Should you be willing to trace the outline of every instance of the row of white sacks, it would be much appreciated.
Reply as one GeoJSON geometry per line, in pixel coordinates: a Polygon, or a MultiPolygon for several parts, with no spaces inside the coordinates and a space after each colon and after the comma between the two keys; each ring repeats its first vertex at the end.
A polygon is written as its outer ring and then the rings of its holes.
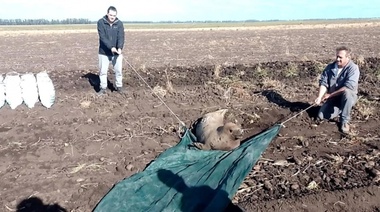
{"type": "Polygon", "coordinates": [[[29,108],[33,108],[37,102],[41,102],[46,108],[50,108],[54,104],[55,98],[55,89],[53,83],[51,79],[46,71],[43,71],[36,74],[28,73],[20,74],[16,72],[9,72],[4,76],[0,74],[0,108],[4,106],[7,102],[11,109],[15,109],[23,103],[29,108]]]}

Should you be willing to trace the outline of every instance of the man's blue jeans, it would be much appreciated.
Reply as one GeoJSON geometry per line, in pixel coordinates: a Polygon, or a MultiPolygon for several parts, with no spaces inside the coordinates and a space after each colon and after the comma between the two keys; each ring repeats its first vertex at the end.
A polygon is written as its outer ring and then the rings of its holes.
{"type": "Polygon", "coordinates": [[[325,119],[332,119],[340,115],[340,119],[339,120],[341,124],[348,123],[350,122],[351,118],[351,113],[352,107],[356,104],[357,100],[357,94],[351,90],[347,89],[344,92],[338,96],[332,98],[327,100],[321,107],[318,114],[318,118],[322,120],[325,119]]]}
{"type": "Polygon", "coordinates": [[[116,87],[122,87],[122,55],[120,55],[108,56],[99,54],[98,56],[99,60],[99,67],[100,71],[99,75],[100,81],[100,88],[102,89],[106,89],[107,87],[107,75],[110,62],[112,62],[114,72],[115,76],[115,83],[116,87]]]}

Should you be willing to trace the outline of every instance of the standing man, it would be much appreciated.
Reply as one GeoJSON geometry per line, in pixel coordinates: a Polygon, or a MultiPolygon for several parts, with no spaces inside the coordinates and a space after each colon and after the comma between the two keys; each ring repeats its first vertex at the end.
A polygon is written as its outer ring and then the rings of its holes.
{"type": "Polygon", "coordinates": [[[100,74],[99,73],[100,81],[100,89],[99,94],[105,94],[107,86],[107,75],[110,62],[112,63],[114,69],[115,79],[115,90],[122,93],[122,51],[124,44],[124,28],[123,24],[117,17],[117,11],[115,7],[111,6],[107,9],[107,14],[97,21],[97,27],[99,38],[99,50],[98,54],[100,74]]]}
{"type": "Polygon", "coordinates": [[[314,103],[319,104],[323,103],[319,111],[318,116],[319,120],[328,119],[333,119],[339,115],[339,124],[341,132],[345,133],[349,133],[350,128],[349,123],[351,119],[351,109],[357,103],[358,84],[360,73],[358,66],[350,59],[351,52],[349,48],[343,46],[336,49],[336,61],[327,65],[320,77],[319,84],[319,93],[314,103]]]}

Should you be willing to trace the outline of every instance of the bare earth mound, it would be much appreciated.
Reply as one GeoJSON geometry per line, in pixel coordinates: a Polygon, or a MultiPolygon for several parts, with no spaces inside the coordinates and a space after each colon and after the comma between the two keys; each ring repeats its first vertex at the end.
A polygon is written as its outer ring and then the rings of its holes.
{"type": "MultiPolygon", "coordinates": [[[[339,133],[335,122],[329,122],[315,127],[313,118],[318,108],[312,108],[286,123],[280,134],[270,145],[245,180],[234,199],[234,203],[248,211],[380,211],[379,197],[380,165],[379,135],[380,63],[378,45],[378,26],[341,28],[242,30],[174,32],[127,32],[126,58],[136,70],[182,121],[189,125],[203,114],[221,108],[230,108],[228,118],[242,124],[247,138],[298,113],[309,106],[315,98],[317,90],[317,79],[324,66],[331,61],[336,45],[346,44],[354,48],[356,62],[360,65],[361,73],[359,94],[361,98],[353,111],[353,137],[347,138],[339,133]],[[344,35],[345,40],[337,39],[344,35]]],[[[0,175],[2,180],[0,196],[1,211],[22,211],[22,207],[32,207],[37,210],[61,207],[73,212],[90,211],[113,184],[140,171],[160,153],[178,142],[178,121],[129,67],[125,65],[125,86],[128,92],[124,95],[109,91],[105,97],[97,96],[92,85],[97,82],[97,35],[93,33],[69,33],[65,34],[10,36],[3,35],[1,41],[0,74],[13,70],[23,73],[29,71],[36,73],[45,69],[49,71],[57,92],[56,104],[49,110],[38,104],[32,110],[23,105],[12,111],[7,105],[0,109],[2,120],[0,124],[0,175]]]]}

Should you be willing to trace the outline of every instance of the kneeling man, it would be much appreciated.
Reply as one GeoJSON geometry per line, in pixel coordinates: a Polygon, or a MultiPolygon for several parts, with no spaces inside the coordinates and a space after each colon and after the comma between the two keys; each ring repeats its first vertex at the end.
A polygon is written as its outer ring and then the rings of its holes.
{"type": "Polygon", "coordinates": [[[349,133],[350,130],[349,123],[351,119],[351,109],[357,103],[358,83],[360,74],[359,67],[350,58],[350,49],[344,46],[343,46],[336,49],[336,60],[328,65],[327,66],[322,73],[319,82],[319,89],[318,96],[315,100],[315,103],[319,105],[323,103],[319,111],[318,116],[318,120],[328,119],[332,119],[339,116],[340,131],[344,133],[349,133]]]}

